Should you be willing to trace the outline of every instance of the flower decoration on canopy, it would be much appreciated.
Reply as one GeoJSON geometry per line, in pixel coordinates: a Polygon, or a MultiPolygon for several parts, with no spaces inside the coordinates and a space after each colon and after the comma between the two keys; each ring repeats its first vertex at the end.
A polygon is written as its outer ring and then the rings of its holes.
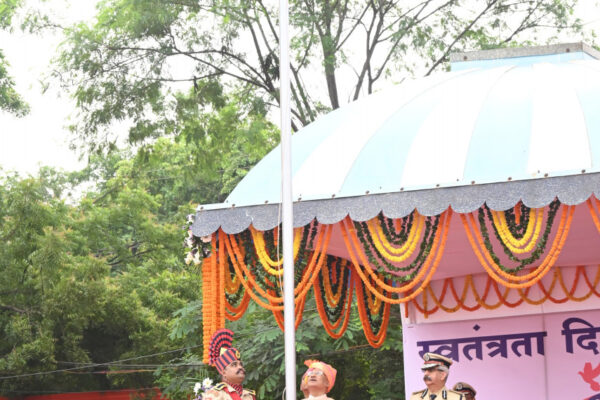
{"type": "Polygon", "coordinates": [[[460,215],[470,243],[477,257],[490,276],[505,287],[518,288],[527,288],[538,282],[549,270],[553,266],[565,243],[573,217],[574,206],[561,205],[560,200],[554,200],[547,208],[531,209],[519,202],[514,209],[502,212],[493,211],[486,204],[476,212],[460,215]],[[550,251],[546,252],[549,242],[549,237],[553,229],[559,208],[561,212],[561,217],[551,244],[550,251]],[[504,253],[504,262],[501,256],[496,253],[488,227],[490,227],[495,237],[495,243],[501,247],[504,253]],[[540,264],[531,271],[525,274],[518,274],[525,268],[533,266],[544,253],[545,255],[540,264]]]}
{"type": "MultiPolygon", "coordinates": [[[[358,312],[367,341],[374,347],[380,347],[385,339],[392,304],[414,304],[417,311],[427,316],[437,311],[454,312],[460,309],[471,311],[481,308],[493,309],[503,305],[513,307],[523,302],[538,304],[543,301],[578,301],[578,297],[565,288],[566,298],[559,300],[551,293],[558,282],[563,288],[562,276],[556,274],[549,289],[540,281],[555,264],[567,238],[575,207],[564,205],[555,199],[549,206],[537,209],[527,207],[521,202],[506,211],[496,211],[484,205],[474,212],[459,214],[470,245],[490,278],[483,293],[477,292],[471,278],[467,276],[460,296],[453,280],[445,280],[440,294],[433,291],[429,284],[443,257],[453,211],[449,209],[437,215],[425,216],[415,210],[404,218],[389,218],[382,214],[366,221],[352,221],[348,216],[336,224],[350,259],[328,255],[328,248],[334,226],[314,222],[294,230],[295,327],[301,323],[307,296],[313,290],[317,309],[326,331],[332,338],[340,338],[347,330],[355,293],[358,312]],[[545,294],[542,300],[529,297],[529,287],[539,284],[545,294]],[[516,303],[508,300],[508,293],[515,290],[522,296],[516,303]],[[497,293],[497,301],[489,301],[490,293],[497,293]],[[476,304],[466,304],[466,298],[476,298],[476,304]],[[451,296],[455,303],[447,304],[451,296]]],[[[238,234],[226,234],[222,229],[208,238],[187,237],[186,245],[192,248],[187,260],[197,263],[202,259],[203,296],[203,332],[206,350],[211,334],[225,326],[225,320],[237,320],[245,313],[251,300],[272,312],[278,325],[283,329],[283,258],[281,252],[279,227],[262,232],[251,226],[238,234]]],[[[600,234],[600,200],[590,198],[587,204],[600,234]]],[[[585,273],[578,272],[577,279],[581,276],[595,293],[600,274],[592,281],[585,273]]]]}
{"type": "MultiPolygon", "coordinates": [[[[600,265],[586,267],[581,265],[576,267],[570,285],[565,277],[563,268],[554,268],[550,282],[537,281],[536,285],[539,289],[539,294],[535,294],[531,290],[534,286],[523,289],[517,289],[504,287],[488,275],[483,290],[478,290],[472,275],[444,279],[441,290],[435,290],[428,286],[422,295],[412,301],[415,310],[423,314],[425,318],[439,311],[453,313],[460,310],[475,311],[480,309],[493,310],[503,306],[514,309],[524,303],[536,306],[548,301],[557,304],[569,302],[583,302],[593,296],[600,298],[600,292],[597,288],[600,283],[600,265]]],[[[404,314],[408,316],[409,310],[407,303],[404,314]]]]}

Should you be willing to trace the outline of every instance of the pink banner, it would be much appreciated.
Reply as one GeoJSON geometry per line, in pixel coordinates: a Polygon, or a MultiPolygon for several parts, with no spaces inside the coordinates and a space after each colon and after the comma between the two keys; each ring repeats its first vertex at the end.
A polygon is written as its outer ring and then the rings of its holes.
{"type": "Polygon", "coordinates": [[[404,325],[404,355],[407,398],[410,393],[425,388],[420,367],[423,362],[421,355],[427,352],[435,352],[450,357],[455,361],[451,368],[447,385],[450,389],[457,381],[465,381],[477,389],[477,399],[494,400],[527,400],[536,399],[559,400],[600,400],[600,310],[495,318],[467,321],[404,325]]]}

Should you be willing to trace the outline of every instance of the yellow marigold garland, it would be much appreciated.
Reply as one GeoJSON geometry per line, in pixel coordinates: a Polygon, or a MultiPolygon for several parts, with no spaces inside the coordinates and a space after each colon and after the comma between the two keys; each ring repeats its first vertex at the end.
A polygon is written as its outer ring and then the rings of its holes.
{"type": "Polygon", "coordinates": [[[369,263],[356,236],[352,222],[348,217],[339,223],[342,230],[342,235],[355,270],[365,286],[374,295],[385,303],[394,304],[404,303],[416,297],[427,285],[431,279],[441,260],[441,256],[445,247],[452,211],[449,209],[442,214],[440,223],[441,229],[437,230],[432,249],[423,267],[412,281],[401,286],[390,286],[377,276],[372,267],[369,263]],[[398,298],[393,298],[382,295],[378,289],[384,289],[390,293],[403,294],[403,296],[398,298]],[[374,280],[375,285],[371,283],[368,277],[374,280]],[[418,285],[420,286],[416,290],[412,290],[418,285]]]}
{"type": "Polygon", "coordinates": [[[375,246],[382,256],[392,262],[402,262],[409,258],[415,251],[425,223],[425,217],[419,215],[415,210],[417,220],[410,230],[409,235],[405,243],[401,246],[397,248],[392,245],[387,239],[382,231],[378,218],[373,218],[367,222],[368,229],[375,246]]]}
{"type": "Polygon", "coordinates": [[[234,294],[238,292],[239,291],[242,284],[241,285],[241,280],[239,276],[235,273],[235,269],[233,275],[229,270],[229,268],[226,269],[225,278],[225,289],[226,293],[230,294],[234,294]]]}
{"type": "Polygon", "coordinates": [[[521,239],[516,239],[510,232],[506,221],[506,217],[504,212],[491,211],[493,217],[493,221],[503,241],[506,245],[513,253],[520,254],[530,252],[537,243],[541,230],[543,219],[543,208],[538,208],[540,209],[531,210],[526,232],[521,239]]]}
{"type": "MultiPolygon", "coordinates": [[[[267,254],[265,241],[263,232],[257,230],[252,226],[249,227],[253,239],[256,252],[261,264],[269,274],[276,276],[281,276],[283,273],[283,269],[279,267],[283,266],[283,259],[274,260],[267,254]]],[[[296,228],[294,233],[293,254],[296,259],[300,246],[303,228],[296,228]]]]}
{"type": "MultiPolygon", "coordinates": [[[[329,265],[325,262],[322,267],[323,275],[323,282],[325,290],[326,298],[329,304],[335,306],[340,302],[343,287],[343,283],[339,284],[335,295],[332,290],[329,274],[329,265]]],[[[346,259],[342,261],[344,267],[348,267],[346,259]]]]}
{"type": "MultiPolygon", "coordinates": [[[[226,243],[228,247],[229,255],[232,261],[234,261],[234,267],[236,266],[236,262],[238,262],[241,269],[248,277],[249,274],[253,284],[257,283],[255,281],[254,275],[249,273],[243,261],[243,252],[234,235],[229,235],[228,240],[226,243]]],[[[319,231],[316,246],[308,265],[312,268],[316,265],[315,262],[322,252],[326,251],[327,247],[320,249],[324,239],[326,242],[326,246],[328,245],[329,237],[331,230],[327,228],[321,228],[319,231]]],[[[304,275],[302,280],[296,287],[294,293],[296,294],[302,290],[309,280],[309,275],[304,275]]],[[[268,299],[269,296],[263,295],[264,291],[259,287],[257,287],[258,292],[268,299]]]]}
{"type": "MultiPolygon", "coordinates": [[[[273,305],[283,303],[283,297],[273,296],[259,286],[254,277],[247,268],[236,242],[232,235],[225,235],[225,242],[229,256],[232,262],[237,274],[243,277],[241,281],[247,291],[254,301],[262,307],[270,310],[283,311],[283,305],[273,305]],[[268,302],[263,301],[264,297],[268,302]]],[[[296,307],[302,301],[308,291],[312,286],[327,254],[326,253],[331,233],[331,224],[320,230],[315,250],[307,268],[307,273],[303,275],[302,280],[294,290],[296,307]]]]}
{"type": "Polygon", "coordinates": [[[493,259],[485,247],[473,213],[465,214],[460,214],[469,241],[477,257],[481,264],[492,278],[504,286],[517,289],[530,287],[542,278],[554,264],[561,251],[569,231],[574,211],[574,206],[569,206],[563,205],[561,218],[557,232],[550,250],[540,265],[531,272],[524,275],[512,275],[503,270],[493,259]]]}

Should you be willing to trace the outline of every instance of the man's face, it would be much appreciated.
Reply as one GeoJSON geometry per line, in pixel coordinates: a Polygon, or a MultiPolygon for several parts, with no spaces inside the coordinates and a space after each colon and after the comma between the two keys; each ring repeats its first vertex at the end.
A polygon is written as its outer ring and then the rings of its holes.
{"type": "Polygon", "coordinates": [[[475,398],[471,392],[467,390],[468,391],[459,391],[459,393],[463,394],[464,399],[467,400],[475,400],[475,398]]]}
{"type": "Polygon", "coordinates": [[[301,380],[301,384],[300,389],[303,394],[305,398],[308,398],[309,394],[307,386],[308,375],[304,375],[301,380]]]}
{"type": "Polygon", "coordinates": [[[223,380],[229,383],[234,384],[242,384],[245,378],[245,370],[242,361],[238,360],[228,365],[223,371],[222,376],[223,376],[223,380]]]}
{"type": "Polygon", "coordinates": [[[443,386],[447,373],[443,371],[440,371],[437,367],[433,367],[423,371],[424,373],[423,379],[428,387],[433,386],[443,386]]]}
{"type": "Polygon", "coordinates": [[[328,380],[322,370],[316,369],[310,369],[307,373],[307,387],[312,395],[316,395],[325,394],[327,391],[328,384],[328,380]]]}

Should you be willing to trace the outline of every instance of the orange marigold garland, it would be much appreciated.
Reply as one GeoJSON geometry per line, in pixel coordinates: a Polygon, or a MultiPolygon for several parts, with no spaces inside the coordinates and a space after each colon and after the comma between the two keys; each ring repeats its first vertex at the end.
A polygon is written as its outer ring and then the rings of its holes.
{"type": "Polygon", "coordinates": [[[481,308],[488,310],[493,310],[503,306],[514,308],[525,302],[532,305],[539,305],[547,301],[558,304],[564,303],[568,301],[581,302],[586,300],[593,296],[600,297],[600,293],[597,288],[600,283],[600,264],[595,269],[594,279],[590,280],[587,267],[577,265],[572,283],[568,289],[564,279],[562,268],[555,268],[550,283],[546,285],[542,280],[536,281],[542,295],[534,299],[530,294],[531,287],[523,289],[500,288],[499,284],[492,277],[488,275],[483,293],[478,292],[473,281],[473,276],[469,275],[464,278],[462,291],[460,297],[456,289],[456,281],[462,278],[446,278],[438,296],[430,286],[423,293],[420,304],[415,298],[412,303],[418,311],[426,317],[440,311],[453,313],[461,309],[468,311],[475,311],[481,308]],[[589,291],[581,296],[574,296],[582,281],[589,291]],[[474,299],[476,304],[468,305],[466,301],[470,293],[474,299]],[[509,297],[513,297],[516,292],[518,299],[514,302],[507,301],[509,297]],[[490,301],[489,297],[493,290],[495,300],[490,301]],[[562,293],[563,297],[555,296],[558,291],[562,293]],[[430,302],[434,304],[433,308],[428,306],[430,302]]]}
{"type": "Polygon", "coordinates": [[[599,233],[600,233],[600,217],[599,219],[600,211],[600,200],[593,196],[586,201],[586,203],[588,207],[593,221],[599,233]]]}
{"type": "MultiPolygon", "coordinates": [[[[373,301],[373,295],[370,291],[365,289],[362,281],[354,276],[354,284],[356,289],[358,310],[364,333],[367,340],[372,347],[377,348],[381,346],[384,342],[386,337],[389,320],[391,304],[386,302],[379,308],[377,313],[373,313],[366,303],[373,301]]],[[[387,297],[388,293],[383,289],[378,289],[382,297],[387,297]]]]}
{"type": "MultiPolygon", "coordinates": [[[[294,329],[296,330],[302,320],[306,299],[306,296],[304,296],[299,303],[295,304],[294,312],[295,318],[294,329]]],[[[281,330],[284,331],[284,316],[282,311],[274,310],[271,312],[273,312],[276,322],[281,330]]]]}
{"type": "Polygon", "coordinates": [[[395,304],[404,303],[411,300],[422,292],[429,282],[439,265],[445,247],[452,211],[449,209],[441,214],[439,223],[440,227],[436,233],[431,250],[418,274],[409,282],[402,282],[398,285],[388,284],[395,282],[392,277],[389,282],[379,276],[375,270],[375,267],[370,264],[356,235],[352,222],[348,217],[339,223],[342,230],[342,235],[352,261],[354,270],[367,289],[377,298],[386,303],[395,304]],[[381,289],[390,294],[401,294],[402,296],[397,298],[382,294],[381,289]]]}
{"type": "Polygon", "coordinates": [[[241,283],[241,278],[235,272],[235,270],[229,258],[228,260],[228,266],[225,273],[225,308],[226,312],[225,316],[227,320],[232,321],[238,320],[245,312],[249,304],[250,299],[249,295],[241,283]]]}
{"type": "MultiPolygon", "coordinates": [[[[269,289],[265,289],[257,282],[257,278],[248,268],[244,262],[244,259],[235,239],[232,235],[226,235],[225,242],[229,256],[238,275],[242,276],[241,283],[254,301],[258,303],[261,307],[274,311],[279,311],[283,310],[283,296],[270,294],[269,289]]],[[[296,307],[298,305],[311,287],[326,257],[326,252],[331,235],[331,226],[323,226],[319,231],[315,251],[311,254],[305,274],[301,278],[294,291],[296,307]]]]}
{"type": "Polygon", "coordinates": [[[209,348],[210,340],[214,332],[218,330],[217,310],[218,304],[218,294],[217,263],[217,256],[216,235],[213,235],[211,242],[212,247],[212,251],[210,256],[204,259],[202,266],[202,274],[203,288],[202,295],[203,339],[203,362],[208,364],[209,356],[209,348]]]}
{"type": "Polygon", "coordinates": [[[351,268],[347,260],[332,256],[329,256],[326,263],[324,263],[319,276],[313,287],[317,309],[323,324],[326,331],[332,338],[337,339],[341,337],[346,331],[350,317],[353,294],[353,284],[351,268]]]}
{"type": "Polygon", "coordinates": [[[523,268],[539,258],[546,245],[552,226],[553,219],[560,204],[557,200],[551,204],[548,214],[546,230],[535,250],[528,258],[520,259],[513,255],[509,256],[510,260],[517,260],[518,264],[512,268],[506,267],[500,263],[499,258],[493,253],[493,249],[489,239],[486,235],[487,229],[481,209],[479,213],[479,226],[475,221],[473,213],[460,215],[470,243],[479,261],[494,280],[506,287],[522,289],[532,286],[542,278],[554,264],[561,251],[568,234],[574,211],[574,206],[562,206],[561,218],[551,248],[540,265],[527,274],[517,275],[523,268]]]}
{"type": "MultiPolygon", "coordinates": [[[[295,331],[299,325],[302,320],[307,294],[306,294],[299,300],[301,301],[295,303],[294,311],[295,317],[295,331]]],[[[280,329],[284,332],[284,313],[280,310],[274,309],[271,310],[280,329]]],[[[281,286],[284,282],[277,282],[277,284],[273,284],[269,282],[267,282],[270,288],[267,292],[273,296],[278,296],[281,291],[281,286]]],[[[300,280],[303,277],[308,277],[308,273],[310,272],[309,265],[304,265],[301,271],[296,270],[296,275],[300,277],[300,280]]],[[[277,305],[273,302],[269,303],[274,306],[277,305]]]]}
{"type": "Polygon", "coordinates": [[[361,245],[361,250],[366,256],[371,266],[384,276],[391,278],[395,281],[410,281],[415,277],[426,262],[427,258],[431,251],[436,235],[440,220],[440,216],[426,217],[422,216],[415,210],[405,218],[399,219],[400,223],[394,223],[394,220],[385,217],[381,214],[366,222],[354,222],[354,229],[361,245]]]}

